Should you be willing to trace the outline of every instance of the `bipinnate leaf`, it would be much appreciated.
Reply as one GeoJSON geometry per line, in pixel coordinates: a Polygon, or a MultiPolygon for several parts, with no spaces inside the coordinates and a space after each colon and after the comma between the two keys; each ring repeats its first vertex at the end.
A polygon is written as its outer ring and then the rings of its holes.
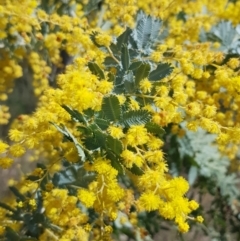
{"type": "Polygon", "coordinates": [[[97,76],[98,76],[99,79],[105,79],[104,73],[102,69],[95,63],[93,62],[89,62],[88,65],[89,68],[92,73],[93,74],[97,76]]]}
{"type": "Polygon", "coordinates": [[[124,76],[123,78],[124,82],[125,91],[128,93],[133,93],[135,90],[135,85],[134,76],[132,71],[128,71],[124,76]]]}
{"type": "Polygon", "coordinates": [[[138,61],[134,62],[130,65],[129,70],[135,70],[139,68],[143,63],[142,61],[138,61]]]}
{"type": "Polygon", "coordinates": [[[149,122],[145,124],[145,129],[146,127],[147,131],[160,137],[162,137],[163,134],[165,134],[165,130],[160,126],[158,124],[151,122],[149,122]]]}
{"type": "Polygon", "coordinates": [[[127,45],[123,44],[122,48],[121,49],[121,60],[122,66],[125,71],[128,70],[130,64],[129,51],[127,45]]]}
{"type": "Polygon", "coordinates": [[[102,110],[106,118],[107,119],[111,121],[116,121],[120,119],[121,113],[121,109],[120,104],[118,99],[115,95],[111,95],[103,98],[102,106],[102,110]]]}
{"type": "Polygon", "coordinates": [[[8,205],[2,202],[0,202],[0,207],[5,209],[6,210],[11,211],[9,212],[15,213],[16,210],[14,209],[8,205]]]}
{"type": "Polygon", "coordinates": [[[96,37],[99,33],[100,32],[93,31],[91,35],[90,33],[90,38],[95,45],[99,48],[104,47],[100,45],[96,42],[96,37]]]}
{"type": "Polygon", "coordinates": [[[54,174],[53,179],[53,184],[58,187],[70,186],[73,185],[86,188],[91,181],[93,181],[96,175],[94,173],[90,173],[86,171],[83,167],[83,166],[74,165],[70,165],[70,166],[61,171],[58,172],[54,174]]]}
{"type": "Polygon", "coordinates": [[[211,32],[207,34],[208,39],[212,41],[218,41],[223,45],[227,47],[230,47],[233,41],[236,34],[236,30],[235,29],[230,21],[221,21],[221,22],[217,24],[217,26],[212,27],[211,32]]]}
{"type": "Polygon", "coordinates": [[[133,173],[135,175],[140,176],[144,174],[144,171],[139,167],[135,164],[134,163],[131,169],[129,169],[131,173],[133,173]]]}
{"type": "Polygon", "coordinates": [[[14,241],[12,240],[20,241],[20,238],[18,234],[11,228],[7,226],[5,229],[5,235],[6,239],[3,240],[10,241],[14,241]]]}
{"type": "MultiPolygon", "coordinates": [[[[62,133],[67,139],[73,142],[74,142],[76,149],[77,147],[78,154],[81,159],[81,161],[85,161],[86,160],[86,156],[84,150],[84,148],[82,146],[77,140],[64,125],[60,124],[62,125],[59,126],[56,124],[52,122],[49,122],[54,125],[58,131],[62,133]]],[[[87,156],[90,157],[90,155],[87,156]]]]}
{"type": "Polygon", "coordinates": [[[117,39],[117,43],[116,45],[119,51],[121,50],[123,44],[127,44],[128,42],[129,36],[131,35],[132,31],[128,26],[127,28],[117,39]]]}
{"type": "Polygon", "coordinates": [[[103,64],[107,67],[116,67],[118,64],[115,59],[110,56],[107,56],[104,61],[103,64]]]}
{"type": "Polygon", "coordinates": [[[62,105],[62,109],[63,107],[71,116],[71,117],[74,121],[86,124],[87,122],[84,116],[76,110],[73,110],[70,106],[64,105],[62,105]]]}
{"type": "Polygon", "coordinates": [[[107,150],[106,157],[107,159],[111,160],[111,164],[113,168],[114,167],[117,170],[119,175],[125,175],[125,172],[124,167],[120,161],[117,155],[110,150],[107,150]]]}
{"type": "Polygon", "coordinates": [[[19,200],[24,201],[26,200],[26,197],[20,193],[18,189],[16,187],[12,186],[9,187],[10,190],[19,200]]]}
{"type": "Polygon", "coordinates": [[[22,241],[39,241],[35,238],[23,237],[19,240],[22,241]]]}
{"type": "Polygon", "coordinates": [[[111,150],[111,151],[117,155],[120,155],[122,153],[123,149],[123,145],[121,141],[117,139],[116,139],[109,135],[108,137],[107,135],[106,144],[107,149],[111,150]]]}
{"type": "Polygon", "coordinates": [[[137,67],[135,78],[135,84],[137,88],[141,80],[145,79],[144,78],[148,77],[150,70],[150,65],[147,63],[143,63],[142,61],[142,63],[139,67],[138,69],[137,67]]]}
{"type": "Polygon", "coordinates": [[[150,40],[152,24],[152,20],[150,16],[146,17],[144,16],[138,21],[136,29],[137,35],[137,44],[139,49],[143,49],[147,45],[149,40],[150,40]]]}
{"type": "Polygon", "coordinates": [[[122,119],[123,124],[127,127],[129,127],[133,125],[143,125],[147,123],[151,118],[151,116],[149,112],[145,110],[133,110],[124,113],[122,119]]]}
{"type": "Polygon", "coordinates": [[[98,8],[98,4],[103,0],[89,0],[84,10],[85,10],[85,14],[89,14],[90,13],[98,8]]]}
{"type": "Polygon", "coordinates": [[[148,77],[150,81],[157,81],[162,79],[171,74],[173,70],[173,67],[169,66],[171,65],[167,63],[162,63],[164,64],[159,64],[156,69],[150,72],[149,77],[148,77]]]}
{"type": "Polygon", "coordinates": [[[150,16],[146,16],[143,12],[140,12],[137,17],[137,24],[136,28],[133,33],[134,38],[137,43],[137,45],[139,49],[148,50],[151,45],[152,44],[158,40],[158,36],[160,32],[160,29],[162,25],[162,21],[158,19],[154,18],[150,16]]]}
{"type": "Polygon", "coordinates": [[[95,118],[95,120],[94,120],[97,125],[102,129],[100,130],[105,130],[109,127],[110,123],[109,121],[101,118],[95,118]]]}

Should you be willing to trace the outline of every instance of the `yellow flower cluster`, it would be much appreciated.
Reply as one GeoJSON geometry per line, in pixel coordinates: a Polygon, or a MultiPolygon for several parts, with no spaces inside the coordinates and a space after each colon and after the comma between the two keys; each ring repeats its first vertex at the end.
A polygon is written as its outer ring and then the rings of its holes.
{"type": "MultiPolygon", "coordinates": [[[[81,212],[81,211],[76,205],[77,201],[77,197],[68,195],[68,191],[64,189],[54,189],[49,192],[45,193],[44,200],[45,213],[50,220],[61,228],[67,227],[66,231],[58,238],[63,241],[66,240],[71,240],[75,237],[81,237],[81,240],[88,240],[88,235],[81,226],[86,223],[87,223],[88,219],[87,215],[81,212]]],[[[50,232],[45,231],[41,236],[39,240],[46,240],[52,236],[56,236],[50,232]]]]}
{"type": "MultiPolygon", "coordinates": [[[[58,14],[55,12],[61,12],[65,3],[54,3],[50,1],[42,5],[41,1],[31,0],[16,1],[12,0],[10,1],[4,1],[0,2],[0,37],[1,41],[0,52],[1,57],[0,62],[0,69],[1,73],[0,82],[0,101],[6,101],[9,93],[11,93],[14,87],[14,81],[21,77],[27,79],[33,87],[34,94],[39,97],[50,85],[55,85],[55,79],[58,72],[57,68],[63,68],[68,62],[61,57],[61,50],[65,50],[70,55],[75,55],[82,54],[89,60],[94,58],[99,59],[102,63],[101,53],[99,57],[97,48],[94,47],[89,37],[94,28],[89,29],[89,23],[96,21],[92,15],[93,20],[88,19],[84,16],[83,5],[73,1],[67,4],[76,10],[76,16],[58,14]],[[93,49],[87,52],[86,49],[93,49]],[[48,13],[48,9],[53,9],[48,13]],[[25,71],[22,71],[23,67],[25,71]]],[[[9,111],[4,107],[0,112],[0,124],[7,124],[9,119],[9,111]]]]}
{"type": "MultiPolygon", "coordinates": [[[[217,44],[205,43],[197,43],[201,27],[207,30],[222,17],[237,23],[239,1],[228,4],[225,11],[226,1],[198,1],[191,2],[182,0],[144,1],[122,0],[117,2],[105,1],[103,18],[98,24],[90,17],[85,17],[81,5],[76,4],[76,17],[52,13],[48,14],[40,9],[35,11],[38,1],[23,1],[15,6],[9,0],[5,7],[0,6],[0,39],[5,39],[10,35],[18,34],[26,45],[37,39],[41,47],[29,52],[20,46],[13,52],[20,60],[27,59],[33,73],[34,92],[40,99],[36,110],[31,116],[20,116],[9,132],[9,138],[14,143],[10,146],[0,141],[0,168],[9,168],[14,158],[24,155],[27,149],[33,149],[32,160],[42,157],[48,161],[47,170],[51,175],[62,168],[60,161],[64,158],[71,163],[77,163],[83,160],[74,142],[62,142],[62,136],[50,122],[58,125],[63,124],[72,134],[84,151],[87,149],[84,145],[86,137],[83,132],[77,130],[85,127],[86,133],[94,123],[94,115],[87,124],[73,122],[71,115],[61,106],[67,106],[83,115],[88,110],[98,113],[102,110],[103,98],[112,94],[119,100],[119,104],[128,111],[148,111],[152,122],[159,128],[171,127],[172,134],[184,135],[178,126],[185,120],[188,130],[195,131],[200,127],[216,135],[219,149],[231,159],[235,158],[240,142],[239,108],[240,104],[239,91],[240,87],[239,66],[239,59],[233,58],[224,63],[225,54],[217,51],[217,44]],[[169,22],[169,34],[164,44],[159,44],[151,54],[150,59],[158,64],[161,60],[175,67],[171,75],[154,83],[147,78],[141,79],[137,93],[119,95],[113,94],[114,83],[106,77],[101,79],[87,68],[88,61],[94,61],[102,68],[105,76],[116,72],[114,66],[108,73],[103,64],[107,52],[102,52],[93,45],[90,38],[92,31],[99,31],[95,39],[98,44],[105,47],[112,54],[109,47],[113,39],[111,33],[118,35],[128,26],[133,26],[135,14],[139,8],[169,22]],[[49,62],[61,68],[60,50],[66,50],[68,54],[81,56],[76,58],[73,64],[67,67],[65,73],[59,75],[56,89],[50,88],[48,82],[54,68],[49,67],[49,62]],[[107,32],[94,27],[100,26],[103,19],[111,22],[115,26],[107,32]],[[181,12],[188,14],[188,18],[183,20],[175,15],[181,12]],[[40,31],[48,27],[51,31],[45,35],[40,31]],[[49,59],[45,59],[41,53],[45,49],[49,59]],[[138,98],[142,99],[141,104],[138,98]]],[[[187,181],[181,177],[172,178],[168,173],[168,168],[162,148],[164,144],[160,137],[153,134],[142,124],[136,124],[123,128],[122,124],[113,122],[104,130],[98,130],[103,135],[109,135],[118,142],[120,151],[118,163],[120,167],[114,168],[112,162],[102,150],[97,150],[91,160],[87,156],[83,167],[85,171],[97,176],[85,187],[78,187],[75,196],[69,194],[68,190],[57,188],[51,183],[47,184],[43,197],[44,212],[51,222],[63,231],[59,236],[46,229],[39,239],[43,241],[53,238],[63,241],[72,240],[76,237],[81,237],[81,240],[88,240],[92,224],[84,210],[92,208],[98,216],[93,228],[94,237],[109,240],[112,232],[111,222],[117,219],[120,210],[125,212],[131,222],[136,225],[137,217],[136,212],[129,212],[133,205],[137,212],[156,211],[159,215],[176,223],[180,232],[189,231],[188,219],[193,219],[190,215],[199,205],[185,196],[189,188],[187,181]],[[119,180],[120,168],[130,181],[138,188],[129,192],[119,180]],[[143,174],[138,176],[130,172],[136,167],[143,174]]],[[[0,78],[0,100],[3,101],[7,98],[6,94],[12,90],[13,80],[22,76],[22,70],[17,61],[11,59],[9,53],[4,50],[0,62],[0,70],[3,74],[0,78]]],[[[44,173],[40,168],[33,171],[32,176],[39,177],[38,181],[23,181],[20,191],[34,193],[44,173]]],[[[0,114],[0,124],[5,124],[10,117],[5,106],[1,105],[0,114]]],[[[36,201],[30,198],[28,203],[32,208],[36,208],[36,201]]],[[[195,220],[201,223],[204,219],[198,215],[195,220]]],[[[0,225],[0,236],[5,228],[0,225]]],[[[25,206],[19,202],[18,207],[25,206]]]]}

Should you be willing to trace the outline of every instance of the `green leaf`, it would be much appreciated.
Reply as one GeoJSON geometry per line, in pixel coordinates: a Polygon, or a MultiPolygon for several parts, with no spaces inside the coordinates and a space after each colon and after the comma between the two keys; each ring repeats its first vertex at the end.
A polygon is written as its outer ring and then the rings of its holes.
{"type": "Polygon", "coordinates": [[[121,60],[122,66],[124,70],[128,70],[130,62],[129,53],[127,45],[123,44],[121,50],[121,60]]]}
{"type": "Polygon", "coordinates": [[[15,210],[13,208],[6,204],[2,202],[0,202],[0,207],[5,209],[13,213],[17,210],[15,210]]]}
{"type": "Polygon", "coordinates": [[[120,52],[121,49],[123,44],[127,44],[128,42],[129,36],[131,35],[132,31],[128,26],[127,28],[117,39],[117,47],[120,52]]]}
{"type": "Polygon", "coordinates": [[[98,76],[99,79],[105,79],[104,73],[102,69],[95,63],[94,62],[90,62],[89,61],[88,66],[90,70],[94,75],[98,76]]]}
{"type": "Polygon", "coordinates": [[[155,134],[160,137],[162,137],[163,134],[165,134],[165,130],[160,126],[158,124],[151,122],[149,122],[145,124],[145,129],[146,127],[147,131],[153,134],[155,134]]]}
{"type": "Polygon", "coordinates": [[[120,119],[121,113],[121,109],[120,104],[118,99],[115,95],[111,95],[103,98],[102,106],[102,110],[106,118],[111,121],[116,121],[120,119]]]}
{"type": "Polygon", "coordinates": [[[150,65],[147,63],[142,63],[138,69],[136,71],[135,80],[135,84],[137,88],[141,80],[147,77],[148,77],[150,70],[150,65]]]}
{"type": "Polygon", "coordinates": [[[105,130],[109,127],[110,123],[109,121],[101,118],[95,118],[95,123],[103,130],[105,130]]]}
{"type": "Polygon", "coordinates": [[[22,241],[38,241],[38,239],[34,238],[27,237],[23,237],[19,240],[22,241]]]}
{"type": "Polygon", "coordinates": [[[22,201],[25,201],[26,199],[26,197],[22,194],[21,194],[17,188],[13,186],[10,186],[9,188],[12,193],[18,198],[22,201]]]}
{"type": "Polygon", "coordinates": [[[54,174],[53,179],[53,184],[58,187],[61,187],[73,185],[81,187],[87,187],[89,183],[95,179],[96,175],[92,173],[87,172],[82,166],[71,165],[71,166],[59,172],[54,174]]]}
{"type": "Polygon", "coordinates": [[[6,227],[5,230],[5,237],[8,239],[5,241],[20,241],[20,237],[19,236],[12,228],[8,227],[6,227]]]}
{"type": "Polygon", "coordinates": [[[63,107],[71,116],[74,121],[79,122],[86,124],[87,124],[87,121],[83,115],[84,114],[79,113],[78,111],[74,110],[70,107],[66,105],[62,105],[62,109],[63,107]]]}
{"type": "Polygon", "coordinates": [[[108,75],[108,79],[110,82],[114,82],[115,80],[115,75],[113,73],[109,72],[108,75]]]}
{"type": "Polygon", "coordinates": [[[33,220],[35,224],[38,223],[43,223],[46,219],[45,215],[41,213],[36,213],[35,215],[34,213],[33,220]]]}
{"type": "Polygon", "coordinates": [[[134,76],[132,71],[128,71],[126,75],[125,73],[123,80],[124,80],[124,86],[127,93],[134,93],[135,89],[134,76]]]}
{"type": "Polygon", "coordinates": [[[92,41],[98,48],[102,47],[104,46],[102,46],[97,43],[95,37],[96,39],[96,37],[99,33],[100,32],[93,31],[91,35],[90,33],[90,38],[92,41]]]}
{"type": "Polygon", "coordinates": [[[134,70],[140,67],[143,63],[142,61],[138,61],[134,62],[130,65],[129,70],[134,70]]]}
{"type": "Polygon", "coordinates": [[[115,77],[114,88],[114,93],[120,94],[124,93],[124,83],[123,78],[125,74],[125,72],[122,68],[121,69],[119,65],[117,68],[116,79],[115,77]]]}
{"type": "Polygon", "coordinates": [[[107,136],[105,133],[100,130],[96,130],[95,132],[94,130],[94,136],[95,140],[98,145],[98,147],[105,147],[105,144],[107,136]]]}
{"type": "Polygon", "coordinates": [[[122,119],[123,124],[127,127],[129,127],[133,125],[139,125],[146,124],[151,118],[151,116],[149,112],[145,110],[133,110],[124,113],[122,119]]]}
{"type": "Polygon", "coordinates": [[[144,174],[144,171],[135,164],[132,165],[134,166],[130,169],[129,170],[135,175],[140,176],[144,174]]]}
{"type": "Polygon", "coordinates": [[[101,147],[105,147],[106,137],[107,139],[107,134],[106,134],[101,130],[97,124],[94,123],[88,126],[88,127],[91,131],[92,135],[90,136],[86,136],[84,143],[87,148],[91,150],[93,150],[97,149],[101,147]]]}
{"type": "Polygon", "coordinates": [[[64,125],[60,125],[62,126],[60,127],[54,123],[53,122],[49,122],[52,124],[63,134],[68,138],[66,139],[70,139],[69,140],[74,142],[76,149],[77,147],[78,154],[81,159],[81,161],[85,161],[86,160],[86,156],[84,150],[84,148],[82,146],[77,140],[69,131],[64,125]]]}
{"type": "Polygon", "coordinates": [[[150,72],[149,76],[149,80],[152,81],[157,81],[162,79],[171,74],[173,70],[173,67],[169,66],[171,65],[167,63],[162,63],[164,64],[159,64],[156,69],[151,72],[150,72]]]}
{"type": "Polygon", "coordinates": [[[82,133],[84,134],[82,135],[88,136],[92,135],[92,131],[89,127],[81,126],[77,126],[77,130],[81,132],[82,133]]]}
{"type": "Polygon", "coordinates": [[[87,5],[86,6],[84,10],[85,10],[85,14],[89,14],[90,13],[98,8],[98,4],[103,0],[89,0],[87,5]]]}
{"type": "Polygon", "coordinates": [[[122,152],[123,150],[123,145],[121,141],[117,139],[116,139],[109,135],[108,137],[107,135],[106,143],[106,147],[116,154],[117,155],[119,156],[122,152]]]}
{"type": "Polygon", "coordinates": [[[26,177],[26,180],[35,181],[42,179],[38,176],[30,175],[26,177]]]}
{"type": "Polygon", "coordinates": [[[118,49],[117,45],[113,43],[111,43],[109,47],[113,54],[115,58],[119,59],[120,57],[120,53],[121,49],[118,49]]]}
{"type": "Polygon", "coordinates": [[[107,56],[109,57],[106,57],[103,63],[106,67],[114,67],[118,66],[118,64],[115,59],[111,58],[113,57],[107,56]]]}
{"type": "Polygon", "coordinates": [[[92,132],[93,134],[94,132],[95,131],[100,131],[100,130],[99,126],[95,123],[90,124],[88,127],[92,132]]]}
{"type": "Polygon", "coordinates": [[[107,153],[106,158],[111,160],[111,164],[113,168],[114,167],[117,170],[119,175],[125,175],[124,167],[119,160],[119,158],[112,152],[108,150],[107,153]]]}

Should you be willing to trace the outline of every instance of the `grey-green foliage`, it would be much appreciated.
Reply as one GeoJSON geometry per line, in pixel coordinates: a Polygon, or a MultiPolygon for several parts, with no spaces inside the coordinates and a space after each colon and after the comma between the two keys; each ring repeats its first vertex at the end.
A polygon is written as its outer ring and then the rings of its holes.
{"type": "Polygon", "coordinates": [[[215,42],[219,42],[221,45],[219,49],[225,53],[238,54],[240,54],[240,25],[234,27],[230,21],[222,21],[215,26],[213,26],[209,32],[205,32],[204,30],[201,31],[200,36],[200,40],[203,42],[208,41],[215,42]]]}
{"type": "Polygon", "coordinates": [[[97,9],[98,8],[98,4],[102,2],[101,0],[89,0],[86,6],[85,5],[85,9],[84,9],[86,14],[88,14],[97,9]]]}
{"type": "Polygon", "coordinates": [[[152,43],[155,43],[158,37],[160,32],[160,28],[162,27],[162,21],[158,19],[153,18],[149,16],[147,16],[142,12],[140,12],[137,16],[137,25],[133,33],[134,40],[135,40],[139,49],[143,51],[149,51],[152,43]]]}
{"type": "Polygon", "coordinates": [[[208,240],[213,241],[230,241],[234,240],[232,239],[233,235],[230,233],[225,233],[224,235],[219,232],[218,231],[213,228],[215,227],[210,226],[212,227],[208,227],[208,236],[210,239],[208,240]]]}
{"type": "Polygon", "coordinates": [[[228,169],[230,164],[230,160],[225,156],[222,155],[219,151],[216,144],[214,143],[216,136],[208,133],[204,130],[200,128],[195,132],[193,132],[186,130],[186,135],[182,138],[177,139],[179,146],[179,152],[182,159],[187,156],[193,158],[196,164],[191,166],[188,175],[189,180],[190,184],[194,183],[198,176],[202,176],[214,181],[216,183],[216,187],[220,188],[221,194],[228,198],[229,203],[239,195],[239,191],[236,186],[239,182],[235,174],[229,174],[228,169]]]}
{"type": "MultiPolygon", "coordinates": [[[[146,78],[153,82],[160,81],[164,78],[172,73],[173,67],[166,63],[156,63],[150,60],[150,55],[163,37],[162,33],[165,29],[161,20],[148,16],[141,12],[137,16],[137,23],[135,29],[126,28],[126,30],[112,42],[109,48],[98,44],[95,37],[100,33],[96,32],[92,32],[91,38],[94,44],[105,52],[111,52],[111,56],[107,56],[104,61],[105,71],[113,67],[116,68],[116,76],[111,76],[111,79],[114,83],[114,92],[119,94],[126,93],[131,94],[139,90],[140,81],[146,78]]],[[[103,78],[103,72],[96,63],[92,63],[87,66],[93,74],[97,74],[101,78],[103,78]]]]}

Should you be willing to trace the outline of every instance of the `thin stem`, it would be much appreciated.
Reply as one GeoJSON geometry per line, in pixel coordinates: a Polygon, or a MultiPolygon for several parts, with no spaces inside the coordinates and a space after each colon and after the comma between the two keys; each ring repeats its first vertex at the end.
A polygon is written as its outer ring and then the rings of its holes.
{"type": "Polygon", "coordinates": [[[110,48],[111,47],[107,47],[107,49],[113,59],[120,65],[120,63],[118,59],[114,56],[110,48]]]}

